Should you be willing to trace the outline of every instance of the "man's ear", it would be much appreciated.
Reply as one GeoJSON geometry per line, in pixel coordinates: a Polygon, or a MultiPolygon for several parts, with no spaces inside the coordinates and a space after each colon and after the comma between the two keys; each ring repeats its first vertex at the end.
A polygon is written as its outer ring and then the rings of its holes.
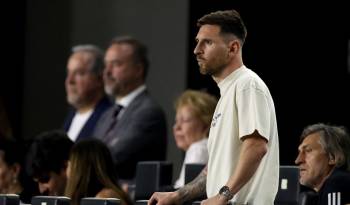
{"type": "Polygon", "coordinates": [[[335,165],[336,163],[335,157],[331,155],[329,156],[329,160],[328,164],[331,165],[335,165]]]}
{"type": "Polygon", "coordinates": [[[229,42],[229,51],[230,53],[235,55],[236,54],[239,52],[240,48],[240,44],[238,40],[233,40],[229,42]]]}

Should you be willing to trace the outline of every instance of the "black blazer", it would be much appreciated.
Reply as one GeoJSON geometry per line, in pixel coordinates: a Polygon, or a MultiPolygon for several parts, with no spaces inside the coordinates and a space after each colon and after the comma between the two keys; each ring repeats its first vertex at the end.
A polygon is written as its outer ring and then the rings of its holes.
{"type": "MultiPolygon", "coordinates": [[[[92,137],[93,133],[93,132],[98,121],[101,116],[107,109],[111,107],[112,103],[108,98],[107,96],[104,96],[95,107],[94,111],[85,124],[79,134],[76,140],[77,141],[91,137],[92,137]]],[[[68,131],[76,111],[75,109],[72,109],[68,114],[65,120],[63,127],[66,132],[68,131]]]]}
{"type": "Polygon", "coordinates": [[[101,140],[110,148],[117,170],[120,179],[130,179],[134,178],[136,169],[137,162],[142,161],[161,160],[165,160],[166,154],[166,145],[167,141],[166,128],[166,120],[164,112],[161,108],[150,96],[146,90],[141,93],[130,103],[128,107],[124,108],[122,115],[112,130],[106,134],[110,124],[114,111],[112,107],[103,114],[94,132],[94,137],[101,140]]]}

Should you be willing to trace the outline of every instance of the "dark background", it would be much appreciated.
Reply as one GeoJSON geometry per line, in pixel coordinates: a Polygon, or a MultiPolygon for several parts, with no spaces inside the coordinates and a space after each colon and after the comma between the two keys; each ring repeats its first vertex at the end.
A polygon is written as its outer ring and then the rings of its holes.
{"type": "MultiPolygon", "coordinates": [[[[319,122],[328,123],[350,127],[349,116],[349,72],[347,68],[350,20],[349,12],[346,6],[328,2],[309,5],[295,1],[291,3],[261,3],[238,1],[213,1],[205,0],[200,1],[190,0],[189,5],[188,36],[188,61],[187,88],[205,89],[214,94],[218,95],[218,90],[211,77],[199,75],[198,67],[192,52],[195,44],[194,40],[197,30],[195,23],[198,18],[211,11],[234,8],[240,12],[248,30],[248,35],[243,50],[243,57],[245,65],[255,71],[265,82],[269,87],[275,103],[279,133],[281,158],[281,164],[293,164],[297,151],[299,136],[303,128],[307,125],[319,122]]],[[[13,128],[14,136],[20,138],[24,135],[21,131],[22,117],[23,83],[25,51],[26,23],[26,1],[12,1],[5,4],[4,8],[9,11],[1,16],[3,28],[2,32],[2,51],[7,55],[2,55],[3,62],[0,73],[0,92],[13,128]]]]}
{"type": "Polygon", "coordinates": [[[300,134],[305,126],[320,122],[350,127],[349,114],[349,78],[350,74],[347,69],[348,47],[350,36],[350,13],[347,7],[340,4],[334,5],[329,2],[313,4],[308,6],[301,2],[295,1],[291,3],[262,3],[258,4],[245,1],[200,1],[192,0],[190,6],[191,13],[189,27],[191,38],[189,44],[192,50],[188,51],[191,55],[188,66],[188,87],[207,90],[212,93],[218,95],[217,86],[209,76],[201,76],[198,70],[198,66],[192,51],[195,45],[195,37],[198,29],[194,26],[198,18],[207,13],[218,10],[235,9],[240,12],[248,31],[246,42],[243,48],[243,54],[244,64],[255,72],[265,81],[271,92],[275,104],[279,134],[281,164],[294,164],[300,134]]]}

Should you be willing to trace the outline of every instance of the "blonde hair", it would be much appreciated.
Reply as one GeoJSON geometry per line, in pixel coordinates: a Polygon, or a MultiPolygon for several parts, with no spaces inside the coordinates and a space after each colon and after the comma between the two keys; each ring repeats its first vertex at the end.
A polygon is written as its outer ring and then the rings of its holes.
{"type": "Polygon", "coordinates": [[[185,106],[189,106],[193,109],[194,114],[205,126],[209,128],[211,123],[212,117],[214,113],[217,102],[217,98],[207,93],[202,91],[190,90],[186,90],[179,96],[175,102],[175,109],[177,110],[181,107],[185,106]]]}

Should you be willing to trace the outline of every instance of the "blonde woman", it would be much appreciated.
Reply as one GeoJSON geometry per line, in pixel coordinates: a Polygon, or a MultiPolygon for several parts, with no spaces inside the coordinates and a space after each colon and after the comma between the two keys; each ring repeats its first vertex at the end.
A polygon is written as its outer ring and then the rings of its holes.
{"type": "Polygon", "coordinates": [[[192,163],[199,163],[206,164],[208,160],[207,139],[212,118],[217,102],[216,98],[204,92],[192,90],[187,90],[179,96],[175,103],[176,114],[175,123],[173,127],[173,132],[177,146],[181,150],[185,151],[185,157],[179,177],[175,183],[174,188],[178,188],[184,185],[185,164],[192,163]]]}

